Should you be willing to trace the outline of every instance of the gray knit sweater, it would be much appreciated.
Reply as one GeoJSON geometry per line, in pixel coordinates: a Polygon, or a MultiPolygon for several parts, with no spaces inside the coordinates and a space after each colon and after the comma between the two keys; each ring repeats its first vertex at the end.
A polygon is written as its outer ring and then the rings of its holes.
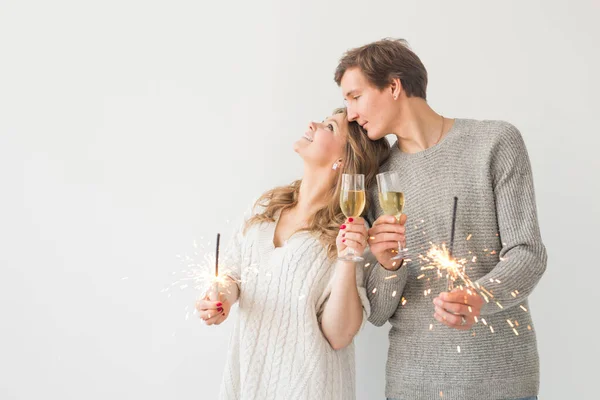
{"type": "MultiPolygon", "coordinates": [[[[381,169],[401,172],[406,204],[408,262],[398,271],[388,271],[376,263],[367,268],[367,291],[371,305],[370,321],[379,327],[389,320],[392,326],[389,335],[390,345],[388,355],[386,397],[402,399],[513,399],[537,395],[539,385],[539,364],[535,333],[527,300],[546,268],[546,252],[541,240],[537,219],[531,168],[522,137],[515,127],[505,122],[457,119],[446,137],[436,146],[415,154],[403,153],[394,145],[391,157],[381,169]],[[454,195],[459,198],[454,256],[467,259],[467,273],[473,282],[478,283],[494,296],[484,306],[478,323],[468,332],[445,327],[434,319],[433,298],[446,289],[446,280],[438,278],[434,271],[422,271],[421,267],[427,264],[418,257],[426,254],[432,243],[449,243],[454,195]]],[[[370,221],[381,214],[376,187],[369,189],[373,200],[370,221]]]]}

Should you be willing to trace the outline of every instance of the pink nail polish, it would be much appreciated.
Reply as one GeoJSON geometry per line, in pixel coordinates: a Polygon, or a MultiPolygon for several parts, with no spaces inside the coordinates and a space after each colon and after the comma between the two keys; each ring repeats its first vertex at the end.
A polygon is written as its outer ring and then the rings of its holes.
{"type": "Polygon", "coordinates": [[[354,220],[351,216],[349,219],[348,217],[348,222],[353,222],[354,220]]]}
{"type": "Polygon", "coordinates": [[[345,229],[346,227],[345,223],[344,225],[341,225],[340,229],[345,229]]]}

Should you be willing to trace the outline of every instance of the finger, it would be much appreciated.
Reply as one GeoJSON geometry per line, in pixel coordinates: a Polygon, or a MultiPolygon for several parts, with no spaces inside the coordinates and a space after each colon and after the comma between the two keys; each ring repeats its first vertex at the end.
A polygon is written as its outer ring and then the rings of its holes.
{"type": "MultiPolygon", "coordinates": [[[[373,227],[381,225],[390,224],[394,224],[394,225],[398,224],[398,222],[395,216],[391,215],[382,215],[373,223],[373,227]]],[[[402,217],[401,220],[402,222],[402,217]]]]}
{"type": "Polygon", "coordinates": [[[203,310],[198,313],[200,318],[206,321],[207,320],[212,318],[222,313],[223,313],[223,309],[224,308],[220,307],[218,309],[212,310],[203,310]]]}
{"type": "Polygon", "coordinates": [[[338,238],[342,238],[342,239],[346,238],[357,241],[362,240],[366,245],[367,236],[367,232],[366,227],[357,225],[343,225],[345,229],[340,229],[338,234],[338,238]]]}
{"type": "Polygon", "coordinates": [[[450,313],[440,307],[436,306],[434,309],[436,314],[440,316],[451,325],[460,325],[462,321],[461,316],[450,313]]]}
{"type": "Polygon", "coordinates": [[[354,234],[359,235],[365,238],[369,237],[368,236],[367,230],[363,227],[362,228],[358,227],[353,228],[355,229],[351,229],[341,230],[342,235],[354,234]]]}
{"type": "Polygon", "coordinates": [[[351,222],[347,222],[342,225],[346,225],[344,230],[349,231],[356,231],[354,232],[361,231],[367,231],[367,226],[363,223],[365,222],[355,222],[349,223],[351,222]]]}
{"type": "Polygon", "coordinates": [[[341,240],[343,245],[347,247],[350,247],[354,248],[358,243],[360,246],[360,242],[356,240],[354,240],[347,238],[342,238],[341,240]]]}
{"type": "Polygon", "coordinates": [[[434,318],[441,323],[451,328],[457,329],[460,330],[468,330],[471,328],[471,324],[463,325],[457,325],[449,323],[449,322],[436,312],[434,315],[434,318]]]}
{"type": "Polygon", "coordinates": [[[196,304],[196,308],[198,311],[209,310],[215,310],[223,306],[223,302],[221,301],[220,301],[199,300],[196,304]]]}
{"type": "Polygon", "coordinates": [[[375,226],[383,224],[396,224],[403,225],[407,222],[407,218],[406,214],[401,214],[399,221],[398,221],[394,215],[382,215],[374,222],[373,226],[375,226]]]}
{"type": "Polygon", "coordinates": [[[359,233],[349,232],[348,232],[342,235],[342,239],[350,240],[366,245],[367,239],[366,240],[366,235],[363,235],[359,233]]]}
{"type": "Polygon", "coordinates": [[[219,325],[226,320],[227,317],[225,313],[221,313],[217,319],[214,324],[217,325],[219,325]]]}
{"type": "Polygon", "coordinates": [[[371,236],[375,236],[384,233],[390,233],[405,234],[406,230],[405,226],[400,225],[396,224],[385,224],[383,225],[375,226],[368,230],[369,235],[371,236]]]}
{"type": "Polygon", "coordinates": [[[343,242],[346,246],[356,250],[363,251],[366,245],[357,241],[344,239],[343,242]]]}
{"type": "Polygon", "coordinates": [[[457,315],[446,311],[436,305],[435,309],[435,313],[442,318],[442,320],[446,322],[446,325],[450,326],[454,328],[461,329],[467,327],[467,330],[471,326],[473,322],[473,318],[462,315],[457,315]],[[465,324],[463,324],[463,317],[465,320],[465,324]]]}
{"type": "Polygon", "coordinates": [[[209,310],[207,311],[202,311],[198,313],[200,319],[204,320],[205,321],[213,318],[218,315],[223,312],[221,311],[213,310],[209,310]]]}
{"type": "Polygon", "coordinates": [[[346,224],[356,224],[360,225],[360,224],[364,225],[365,224],[365,220],[361,217],[350,217],[346,219],[346,224]]]}
{"type": "Polygon", "coordinates": [[[222,316],[222,313],[218,313],[210,318],[205,320],[205,324],[208,325],[213,325],[217,323],[222,316]]]}
{"type": "Polygon", "coordinates": [[[464,304],[478,307],[483,304],[483,299],[475,292],[471,290],[460,290],[460,289],[449,293],[445,292],[440,293],[439,298],[445,302],[460,303],[464,304]]]}
{"type": "Polygon", "coordinates": [[[344,229],[340,229],[339,234],[343,237],[347,236],[349,234],[354,234],[359,235],[365,238],[365,240],[368,236],[367,230],[364,226],[348,225],[344,229]]]}
{"type": "Polygon", "coordinates": [[[371,242],[370,246],[371,252],[376,255],[381,254],[387,252],[391,250],[398,251],[398,242],[382,242],[380,243],[372,244],[371,242]]]}
{"type": "Polygon", "coordinates": [[[479,316],[478,310],[470,306],[464,304],[458,303],[445,302],[438,298],[433,301],[436,306],[441,308],[450,313],[468,316],[474,315],[479,316]]]}
{"type": "Polygon", "coordinates": [[[404,242],[406,239],[404,234],[394,233],[379,233],[381,234],[371,235],[369,237],[369,241],[372,245],[374,243],[385,242],[389,241],[398,243],[399,242],[404,242]]]}
{"type": "Polygon", "coordinates": [[[405,233],[406,229],[407,228],[403,225],[397,224],[382,224],[378,225],[375,225],[369,229],[369,234],[374,235],[372,234],[377,234],[385,232],[400,233],[405,233]]]}
{"type": "Polygon", "coordinates": [[[449,293],[450,292],[444,292],[440,293],[438,297],[442,300],[448,302],[456,302],[466,304],[468,304],[468,294],[465,292],[461,290],[456,290],[449,293]]]}

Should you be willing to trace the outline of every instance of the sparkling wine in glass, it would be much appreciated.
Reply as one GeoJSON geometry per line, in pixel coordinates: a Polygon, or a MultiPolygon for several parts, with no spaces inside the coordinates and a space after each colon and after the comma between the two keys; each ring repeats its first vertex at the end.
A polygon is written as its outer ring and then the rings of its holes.
{"type": "MultiPolygon", "coordinates": [[[[364,210],[366,202],[366,198],[364,184],[364,174],[342,174],[342,185],[340,193],[340,204],[343,214],[348,218],[357,218],[361,216],[364,210]]],[[[363,261],[363,258],[355,253],[354,249],[348,247],[344,255],[339,258],[340,260],[349,261],[363,261]]]]}
{"type": "MultiPolygon", "coordinates": [[[[400,173],[391,171],[381,173],[376,176],[378,185],[378,193],[380,205],[385,215],[393,215],[396,219],[397,223],[399,223],[403,212],[405,200],[404,198],[404,194],[401,188],[400,173]]],[[[400,241],[398,244],[398,254],[390,259],[395,260],[404,259],[407,250],[401,248],[400,241]]]]}

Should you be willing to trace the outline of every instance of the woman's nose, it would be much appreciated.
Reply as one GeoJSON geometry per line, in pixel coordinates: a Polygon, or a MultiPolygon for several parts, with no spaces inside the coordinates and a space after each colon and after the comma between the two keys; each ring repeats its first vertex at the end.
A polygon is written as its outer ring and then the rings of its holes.
{"type": "Polygon", "coordinates": [[[315,131],[317,130],[317,126],[315,122],[310,122],[308,127],[310,131],[315,131]]]}

